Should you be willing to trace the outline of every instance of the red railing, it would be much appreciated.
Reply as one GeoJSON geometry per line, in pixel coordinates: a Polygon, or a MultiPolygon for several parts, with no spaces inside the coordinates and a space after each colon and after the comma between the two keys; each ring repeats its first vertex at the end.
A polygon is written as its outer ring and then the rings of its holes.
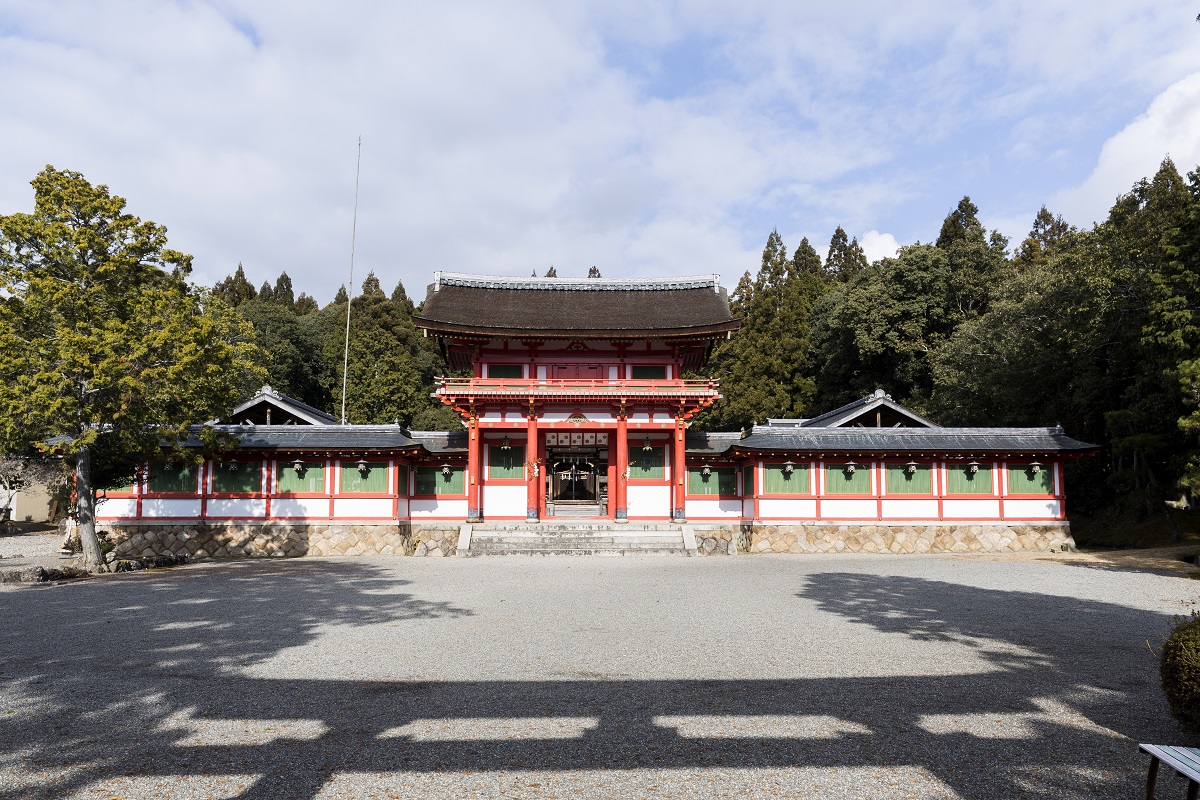
{"type": "Polygon", "coordinates": [[[616,394],[631,395],[645,394],[700,395],[717,394],[720,382],[716,379],[644,380],[626,379],[618,380],[596,379],[540,379],[466,378],[438,377],[438,393],[443,395],[488,394],[515,394],[524,396],[538,394],[571,394],[586,393],[600,395],[616,394]]]}

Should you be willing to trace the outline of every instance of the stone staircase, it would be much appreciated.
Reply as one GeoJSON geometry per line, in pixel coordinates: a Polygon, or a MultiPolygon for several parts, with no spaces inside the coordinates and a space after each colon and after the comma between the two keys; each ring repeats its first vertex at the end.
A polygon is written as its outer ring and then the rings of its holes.
{"type": "Polygon", "coordinates": [[[695,539],[690,527],[681,524],[632,522],[625,524],[593,520],[550,520],[539,523],[498,522],[463,525],[460,534],[457,554],[464,557],[488,555],[593,555],[616,556],[639,555],[694,555],[696,551],[695,539]]]}

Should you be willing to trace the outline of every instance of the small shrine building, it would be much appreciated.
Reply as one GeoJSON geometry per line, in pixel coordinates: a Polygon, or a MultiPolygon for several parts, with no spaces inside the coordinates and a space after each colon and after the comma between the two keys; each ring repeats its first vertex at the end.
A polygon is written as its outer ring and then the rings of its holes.
{"type": "Polygon", "coordinates": [[[438,343],[454,377],[440,377],[435,397],[460,416],[464,431],[414,432],[395,425],[339,425],[334,417],[266,388],[215,424],[238,439],[237,450],[199,465],[150,464],[125,490],[106,493],[97,515],[125,552],[187,551],[200,557],[375,552],[446,554],[470,550],[470,530],[519,523],[528,531],[585,523],[615,531],[664,524],[717,543],[717,552],[1032,550],[1071,547],[1062,464],[1097,449],[1069,437],[1059,428],[943,428],[894,402],[883,390],[811,419],[774,419],[739,433],[689,432],[691,419],[722,397],[716,380],[683,376],[702,374],[714,346],[739,328],[717,275],[647,280],[497,277],[437,272],[415,324],[438,343]]]}

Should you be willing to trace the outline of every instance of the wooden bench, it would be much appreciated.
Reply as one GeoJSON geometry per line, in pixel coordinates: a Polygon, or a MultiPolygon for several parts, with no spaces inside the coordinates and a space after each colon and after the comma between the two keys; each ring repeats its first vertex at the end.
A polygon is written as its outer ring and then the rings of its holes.
{"type": "Polygon", "coordinates": [[[1187,800],[1196,800],[1200,791],[1200,749],[1195,748],[1145,744],[1139,744],[1139,750],[1152,756],[1147,779],[1146,800],[1155,800],[1154,791],[1160,763],[1164,763],[1188,780],[1187,800]]]}

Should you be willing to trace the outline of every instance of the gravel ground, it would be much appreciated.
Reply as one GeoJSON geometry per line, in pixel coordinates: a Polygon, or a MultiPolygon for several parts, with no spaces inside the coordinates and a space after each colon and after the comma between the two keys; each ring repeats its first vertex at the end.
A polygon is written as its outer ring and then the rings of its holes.
{"type": "MultiPolygon", "coordinates": [[[[358,558],[200,564],[169,571],[108,576],[59,586],[0,591],[0,798],[374,798],[547,797],[1117,798],[1141,796],[1146,764],[1137,742],[1200,744],[1171,721],[1157,684],[1155,648],[1175,617],[1197,607],[1200,584],[1187,578],[1075,563],[934,556],[765,556],[728,558],[532,558],[450,559],[358,558]]],[[[1182,783],[1163,775],[1160,796],[1182,795],[1182,783]]]]}
{"type": "Polygon", "coordinates": [[[14,535],[0,535],[0,559],[17,558],[38,559],[48,556],[58,556],[61,537],[58,533],[19,533],[14,535]]]}

